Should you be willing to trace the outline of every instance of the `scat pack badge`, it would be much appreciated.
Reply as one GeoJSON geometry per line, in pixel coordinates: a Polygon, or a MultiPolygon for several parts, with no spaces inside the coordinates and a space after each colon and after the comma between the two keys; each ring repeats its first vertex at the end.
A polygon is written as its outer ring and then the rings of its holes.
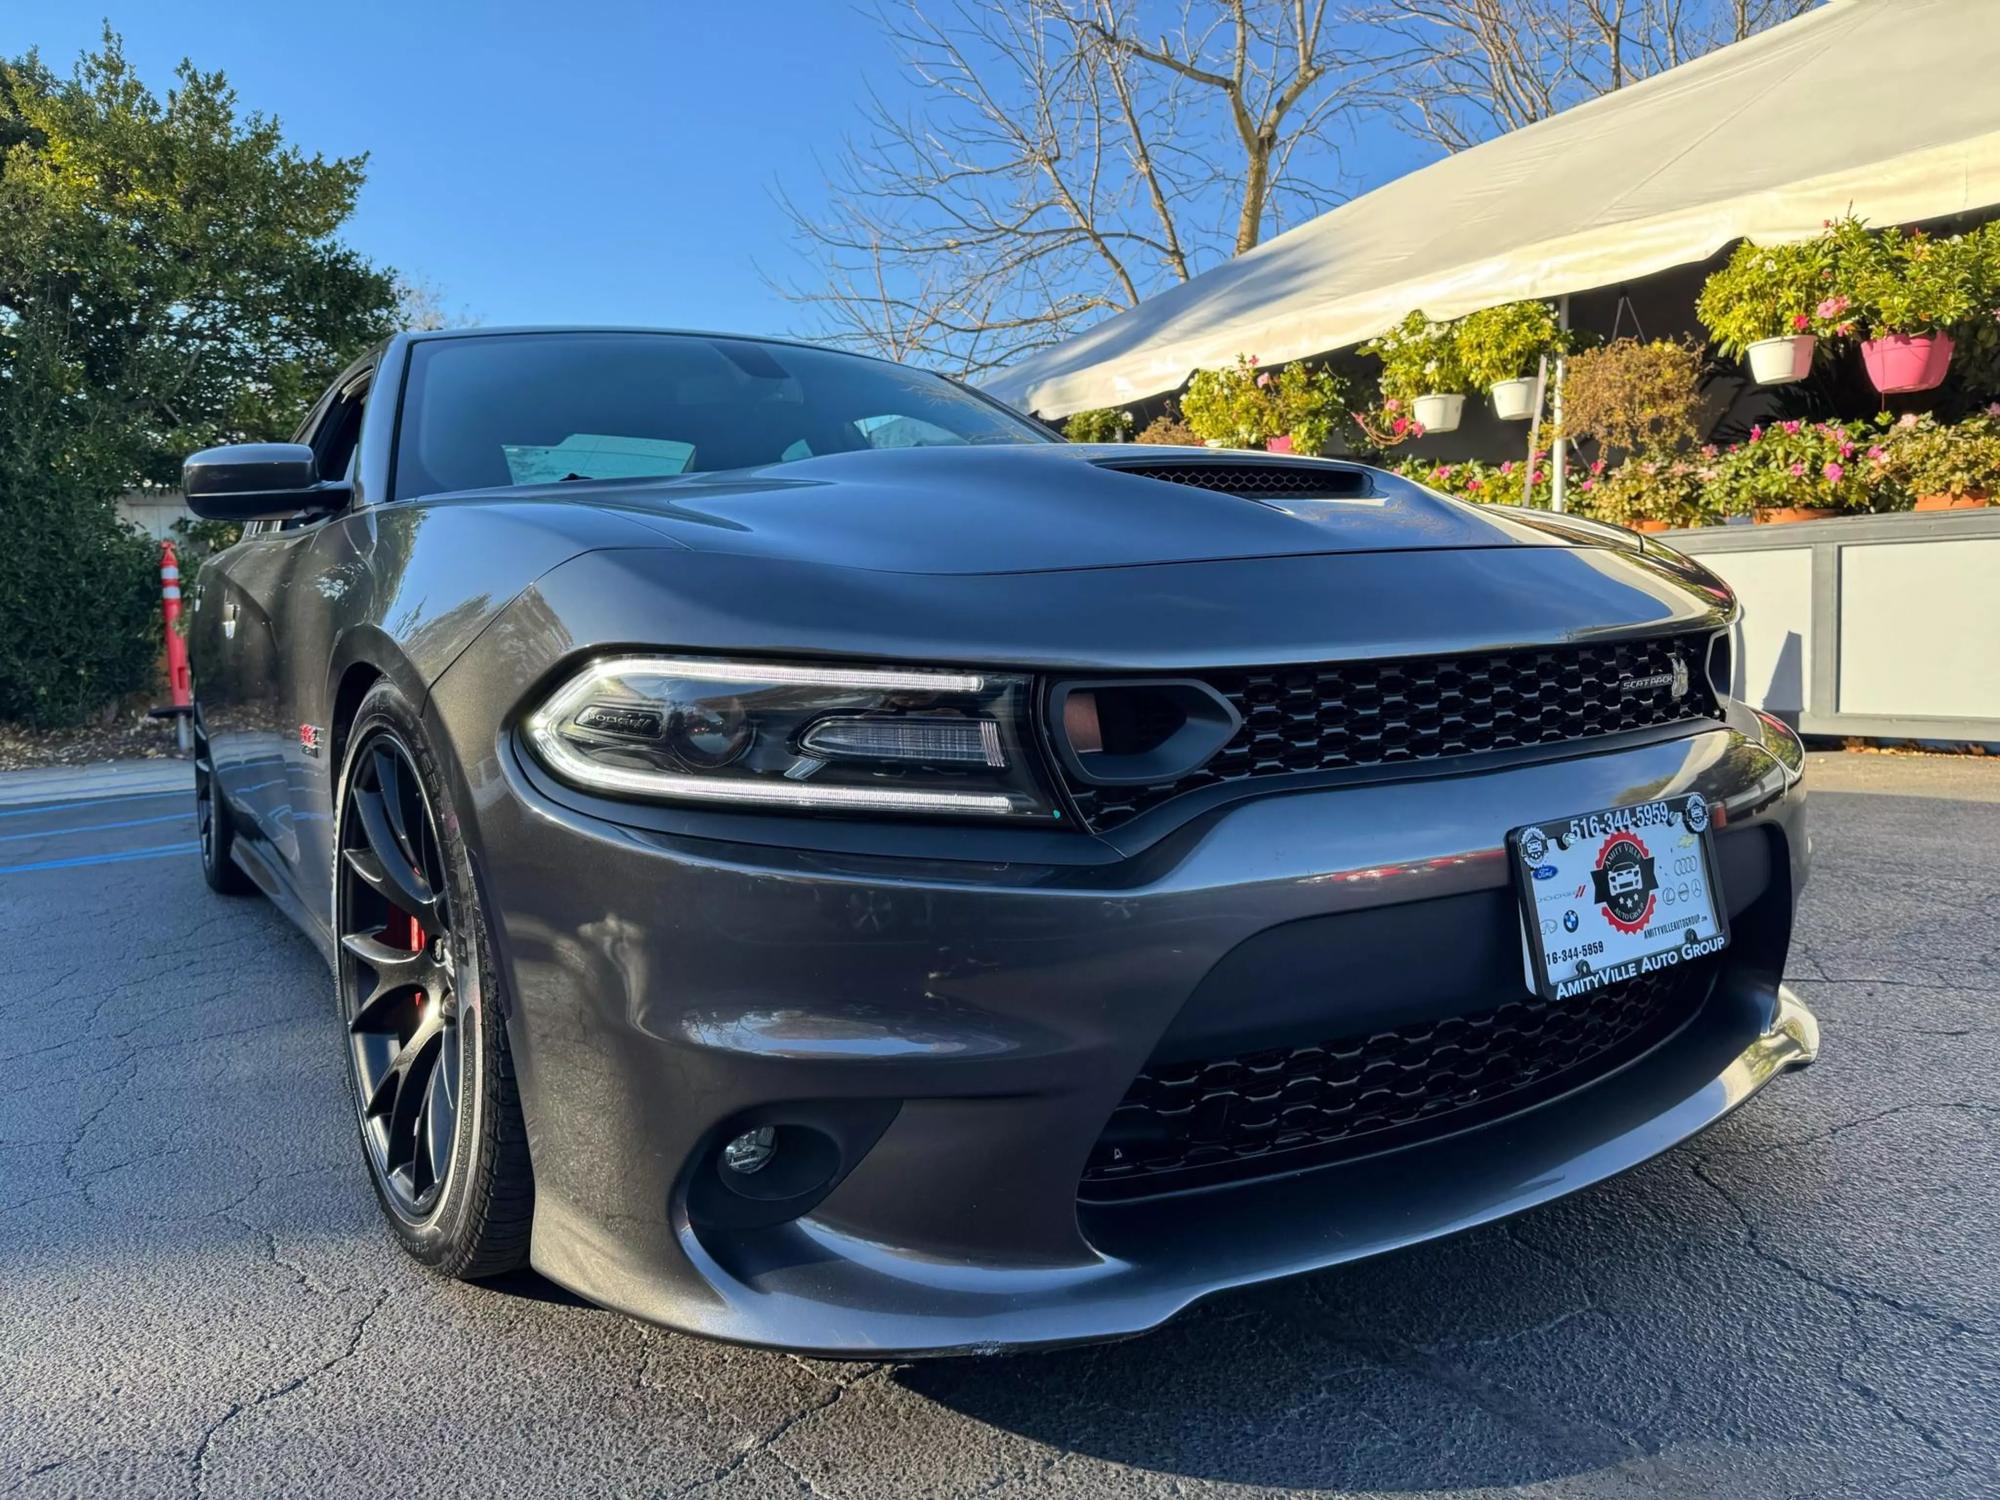
{"type": "Polygon", "coordinates": [[[1657,881],[1653,858],[1647,846],[1633,833],[1626,831],[1612,834],[1601,847],[1592,876],[1595,900],[1599,903],[1608,921],[1621,932],[1631,934],[1643,931],[1651,917],[1657,898],[1657,881]]]}

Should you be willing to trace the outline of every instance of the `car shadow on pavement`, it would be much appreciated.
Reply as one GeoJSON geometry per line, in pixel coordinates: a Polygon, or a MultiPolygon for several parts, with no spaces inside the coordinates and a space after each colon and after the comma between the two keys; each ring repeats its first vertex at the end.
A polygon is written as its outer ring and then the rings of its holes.
{"type": "Polygon", "coordinates": [[[595,1309],[596,1305],[529,1269],[523,1269],[480,1280],[477,1284],[482,1290],[513,1298],[555,1306],[583,1309],[595,1309]]]}
{"type": "MultiPolygon", "coordinates": [[[[1740,1444],[1805,1451],[1796,1470],[1843,1478],[1855,1428],[1882,1420],[1847,1378],[1847,1363],[1868,1346],[1851,1305],[1760,1249],[1731,1198],[1727,1167],[1700,1154],[1705,1146],[1679,1150],[1627,1177],[1503,1224],[1350,1267],[1214,1298],[1150,1335],[1120,1344],[983,1361],[939,1361],[902,1366],[893,1377],[904,1387],[965,1415],[1050,1446],[1158,1474],[1283,1489],[1391,1492],[1511,1487],[1595,1474],[1589,1493],[1634,1484],[1633,1493],[1705,1493],[1678,1455],[1710,1453],[1740,1444]]],[[[1915,1433],[1889,1434],[1881,1460],[1903,1476],[1936,1461],[1915,1433]]],[[[1754,1151],[1757,1125],[1723,1127],[1754,1151]]]]}

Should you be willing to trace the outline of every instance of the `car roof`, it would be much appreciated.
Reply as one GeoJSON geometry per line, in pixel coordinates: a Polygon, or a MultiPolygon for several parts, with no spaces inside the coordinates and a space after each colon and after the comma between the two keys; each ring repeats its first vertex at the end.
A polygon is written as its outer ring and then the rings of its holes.
{"type": "Polygon", "coordinates": [[[557,324],[531,325],[477,326],[430,330],[405,330],[399,336],[413,343],[433,340],[504,336],[567,334],[625,334],[662,335],[701,339],[721,339],[831,352],[882,363],[896,363],[877,356],[824,343],[798,338],[724,331],[640,325],[557,324]]]}

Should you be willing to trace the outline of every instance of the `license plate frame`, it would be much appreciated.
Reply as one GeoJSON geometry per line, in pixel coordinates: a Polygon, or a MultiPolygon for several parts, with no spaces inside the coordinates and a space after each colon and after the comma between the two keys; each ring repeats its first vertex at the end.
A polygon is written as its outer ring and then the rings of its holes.
{"type": "Polygon", "coordinates": [[[1555,1004],[1577,999],[1609,985],[1709,956],[1729,945],[1728,912],[1715,868],[1713,806],[1700,793],[1686,793],[1545,820],[1510,830],[1504,843],[1521,916],[1525,976],[1530,990],[1555,1004]]]}

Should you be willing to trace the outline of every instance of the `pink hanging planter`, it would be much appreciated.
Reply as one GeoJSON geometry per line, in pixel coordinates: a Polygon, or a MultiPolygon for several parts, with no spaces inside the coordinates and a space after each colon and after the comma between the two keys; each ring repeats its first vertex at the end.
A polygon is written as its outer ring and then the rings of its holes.
{"type": "Polygon", "coordinates": [[[1287,434],[1268,438],[1266,442],[1266,448],[1268,452],[1280,454],[1290,454],[1294,452],[1294,443],[1291,435],[1287,434]]]}
{"type": "Polygon", "coordinates": [[[1884,395],[1930,390],[1942,383],[1949,368],[1954,346],[1949,334],[1941,332],[1922,335],[1889,335],[1862,342],[1860,349],[1865,368],[1876,389],[1884,395]]]}

